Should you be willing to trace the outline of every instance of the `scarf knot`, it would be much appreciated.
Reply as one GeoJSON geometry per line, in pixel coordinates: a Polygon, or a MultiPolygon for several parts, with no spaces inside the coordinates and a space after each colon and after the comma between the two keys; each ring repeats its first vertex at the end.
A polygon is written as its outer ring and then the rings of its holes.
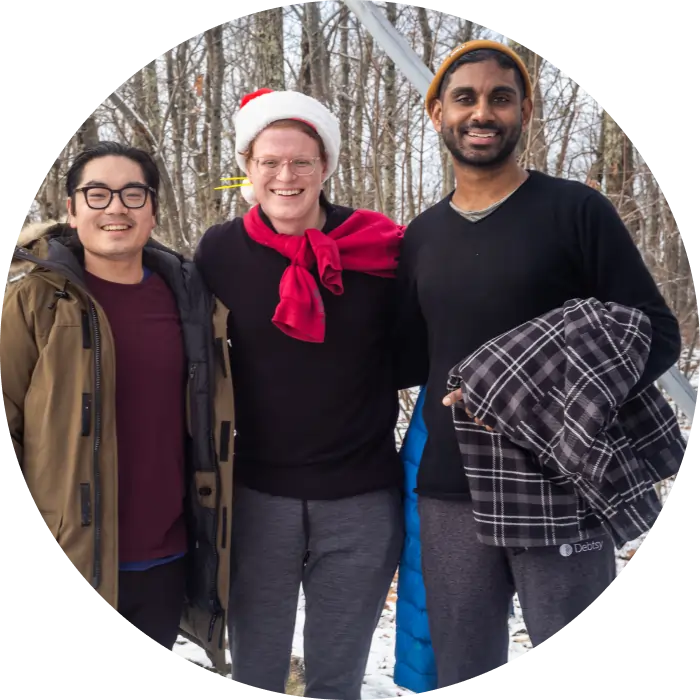
{"type": "Polygon", "coordinates": [[[263,222],[257,204],[244,216],[244,227],[251,239],[262,245],[272,248],[290,260],[290,264],[282,275],[279,288],[280,298],[271,322],[287,335],[302,341],[320,343],[325,340],[325,305],[312,270],[316,267],[321,285],[334,295],[340,295],[344,292],[342,270],[351,270],[382,277],[394,277],[398,260],[399,248],[405,228],[396,224],[381,214],[365,210],[356,210],[342,223],[327,234],[315,228],[306,229],[301,236],[278,234],[263,222]]]}

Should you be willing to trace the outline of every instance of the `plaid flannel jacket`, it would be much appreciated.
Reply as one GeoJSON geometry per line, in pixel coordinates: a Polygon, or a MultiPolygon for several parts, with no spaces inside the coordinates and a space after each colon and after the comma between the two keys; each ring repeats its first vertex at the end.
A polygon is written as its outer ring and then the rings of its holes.
{"type": "Polygon", "coordinates": [[[575,299],[486,343],[450,371],[447,390],[462,389],[463,401],[453,406],[453,418],[463,462],[472,495],[479,541],[496,546],[528,547],[571,543],[608,532],[617,547],[647,532],[662,509],[653,484],[677,473],[686,447],[672,408],[654,385],[629,399],[628,394],[640,377],[649,352],[651,329],[648,318],[640,311],[612,303],[575,299]],[[478,426],[469,414],[484,423],[478,426]]]}

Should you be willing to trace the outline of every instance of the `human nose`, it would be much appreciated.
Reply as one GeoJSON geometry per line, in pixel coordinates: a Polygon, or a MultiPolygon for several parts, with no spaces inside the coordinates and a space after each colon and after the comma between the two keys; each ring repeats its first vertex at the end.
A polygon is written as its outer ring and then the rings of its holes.
{"type": "Polygon", "coordinates": [[[288,182],[294,180],[296,177],[295,173],[292,171],[292,167],[291,162],[287,161],[282,162],[280,170],[276,176],[278,180],[288,182]]]}
{"type": "Polygon", "coordinates": [[[482,96],[475,103],[472,113],[472,119],[480,123],[485,123],[493,120],[492,106],[487,96],[482,96]]]}

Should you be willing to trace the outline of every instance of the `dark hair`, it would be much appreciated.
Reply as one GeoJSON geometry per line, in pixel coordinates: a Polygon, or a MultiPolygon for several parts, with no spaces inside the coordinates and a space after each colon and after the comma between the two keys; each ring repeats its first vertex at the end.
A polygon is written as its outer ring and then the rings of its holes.
{"type": "Polygon", "coordinates": [[[496,61],[499,66],[504,69],[510,69],[514,71],[522,99],[526,94],[525,80],[518,66],[512,58],[500,51],[492,49],[478,49],[473,51],[465,53],[452,63],[445,73],[438,88],[439,99],[443,100],[445,90],[453,73],[460,67],[466,64],[481,63],[490,60],[496,61]]]}
{"type": "Polygon", "coordinates": [[[142,170],[146,185],[153,188],[151,194],[154,216],[158,216],[158,203],[157,194],[159,187],[160,177],[156,163],[150,154],[141,149],[110,141],[102,141],[86,149],[79,154],[72,163],[66,175],[66,191],[71,200],[71,212],[75,215],[75,200],[73,196],[82,176],[85,166],[92,160],[107,156],[119,156],[127,158],[139,164],[142,170]]]}

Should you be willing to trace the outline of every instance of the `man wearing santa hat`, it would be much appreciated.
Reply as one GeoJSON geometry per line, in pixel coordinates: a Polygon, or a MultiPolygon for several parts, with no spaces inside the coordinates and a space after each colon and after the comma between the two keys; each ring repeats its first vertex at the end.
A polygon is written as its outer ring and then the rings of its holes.
{"type": "Polygon", "coordinates": [[[231,310],[228,323],[229,349],[236,404],[235,475],[237,485],[233,511],[232,584],[229,624],[233,680],[284,694],[301,585],[305,599],[304,652],[306,697],[359,699],[372,638],[400,557],[403,538],[402,469],[395,445],[394,429],[398,413],[397,384],[392,361],[392,320],[395,310],[395,270],[404,228],[375,212],[333,205],[321,189],[338,165],[340,134],[337,120],[322,103],[299,92],[262,90],[245,97],[236,118],[236,159],[249,180],[242,193],[253,206],[245,216],[207,230],[194,258],[212,292],[231,310]]]}

